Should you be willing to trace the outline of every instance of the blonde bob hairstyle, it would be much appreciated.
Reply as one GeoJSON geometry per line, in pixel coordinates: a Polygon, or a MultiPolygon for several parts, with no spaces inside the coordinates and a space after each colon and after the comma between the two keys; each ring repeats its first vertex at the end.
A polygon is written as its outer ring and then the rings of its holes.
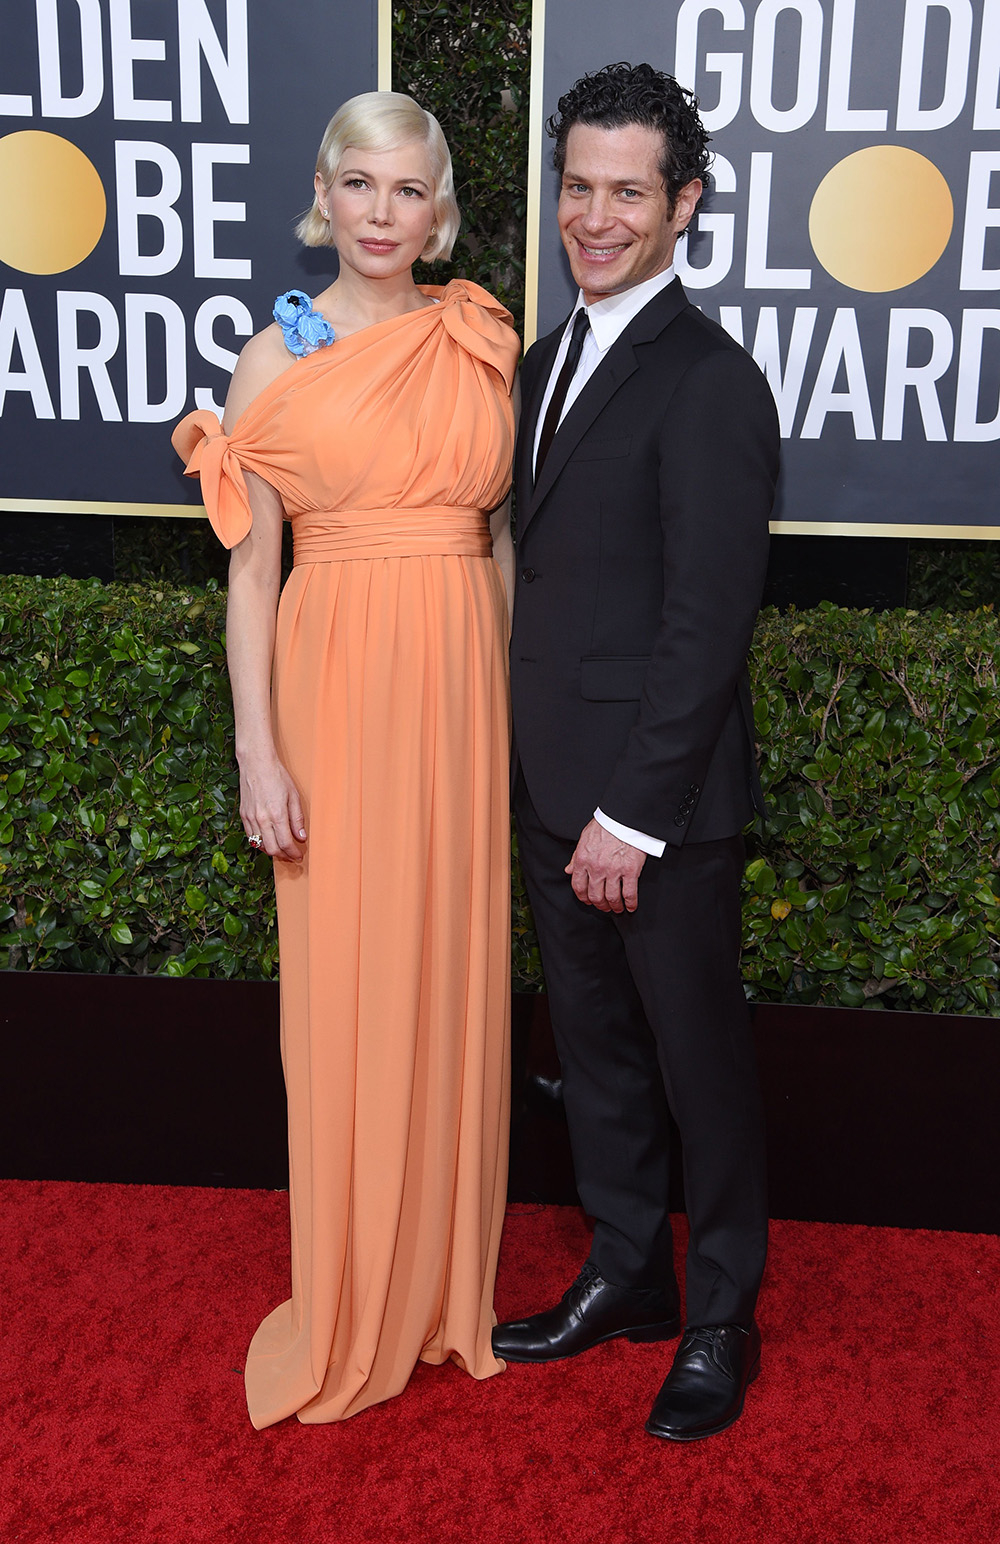
{"type": "MultiPolygon", "coordinates": [[[[438,120],[405,94],[386,91],[362,93],[345,102],[330,121],[319,147],[316,169],[324,186],[328,188],[336,176],[342,158],[348,147],[378,153],[416,142],[427,148],[434,188],[434,229],[420,257],[427,262],[449,258],[459,229],[460,215],[455,195],[451,156],[438,120]]],[[[316,197],[296,228],[297,237],[308,247],[335,246],[328,221],[323,220],[316,197]]]]}

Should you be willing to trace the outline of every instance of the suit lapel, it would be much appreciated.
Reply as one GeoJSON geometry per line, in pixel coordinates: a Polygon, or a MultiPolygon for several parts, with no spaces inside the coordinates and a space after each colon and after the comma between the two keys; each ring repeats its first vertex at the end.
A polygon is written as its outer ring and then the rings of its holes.
{"type": "Polygon", "coordinates": [[[622,383],[639,368],[633,350],[626,342],[624,333],[601,362],[565,416],[555,435],[528,506],[529,521],[553,487],[571,455],[595,420],[622,383]]]}
{"type": "Polygon", "coordinates": [[[531,456],[538,410],[564,327],[544,341],[556,340],[546,363],[542,360],[532,390],[533,413],[530,419],[524,418],[522,431],[521,488],[527,490],[527,497],[519,501],[519,527],[521,535],[553,487],[571,455],[617,390],[642,365],[635,352],[637,346],[654,340],[689,303],[679,279],[675,279],[640,311],[600,363],[565,416],[556,433],[537,483],[532,489],[531,474],[531,456]],[[524,443],[525,431],[530,429],[530,438],[524,443]]]}
{"type": "Polygon", "coordinates": [[[533,474],[532,469],[533,449],[541,403],[565,327],[565,322],[536,344],[530,354],[531,376],[522,401],[517,446],[517,484],[518,524],[521,520],[521,511],[527,511],[532,499],[533,474]]]}

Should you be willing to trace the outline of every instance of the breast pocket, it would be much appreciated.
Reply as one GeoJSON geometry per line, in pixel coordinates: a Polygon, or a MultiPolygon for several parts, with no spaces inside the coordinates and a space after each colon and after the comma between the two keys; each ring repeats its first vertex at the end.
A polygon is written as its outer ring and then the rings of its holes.
{"type": "Polygon", "coordinates": [[[632,437],[601,440],[585,439],[573,451],[571,459],[575,461],[591,461],[626,457],[631,453],[632,437]]]}
{"type": "Polygon", "coordinates": [[[592,657],[580,659],[581,696],[589,701],[638,701],[641,696],[646,674],[650,660],[649,656],[630,656],[626,657],[592,657]]]}

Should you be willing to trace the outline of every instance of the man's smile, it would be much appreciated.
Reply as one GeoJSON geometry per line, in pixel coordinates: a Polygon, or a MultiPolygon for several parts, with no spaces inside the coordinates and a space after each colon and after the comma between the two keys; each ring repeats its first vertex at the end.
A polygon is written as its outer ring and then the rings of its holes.
{"type": "Polygon", "coordinates": [[[580,239],[576,238],[579,246],[588,259],[598,261],[609,260],[625,250],[630,243],[620,243],[614,246],[602,247],[594,247],[583,243],[580,239]]]}

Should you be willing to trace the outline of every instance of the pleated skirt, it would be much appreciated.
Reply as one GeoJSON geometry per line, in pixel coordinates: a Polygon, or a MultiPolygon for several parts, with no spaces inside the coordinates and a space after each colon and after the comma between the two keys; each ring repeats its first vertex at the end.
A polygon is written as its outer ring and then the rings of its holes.
{"type": "Polygon", "coordinates": [[[258,1429],[294,1414],[306,1424],[339,1420],[402,1391],[416,1363],[453,1361],[479,1379],[503,1370],[490,1348],[494,1278],[505,1199],[508,1116],[509,892],[507,617],[502,576],[491,557],[410,556],[301,564],[293,570],[279,605],[273,696],[277,750],[303,797],[309,842],[302,866],[275,862],[280,952],[281,1030],[289,1119],[292,1273],[290,1298],[267,1316],[254,1337],[245,1369],[248,1408],[258,1429]]]}

